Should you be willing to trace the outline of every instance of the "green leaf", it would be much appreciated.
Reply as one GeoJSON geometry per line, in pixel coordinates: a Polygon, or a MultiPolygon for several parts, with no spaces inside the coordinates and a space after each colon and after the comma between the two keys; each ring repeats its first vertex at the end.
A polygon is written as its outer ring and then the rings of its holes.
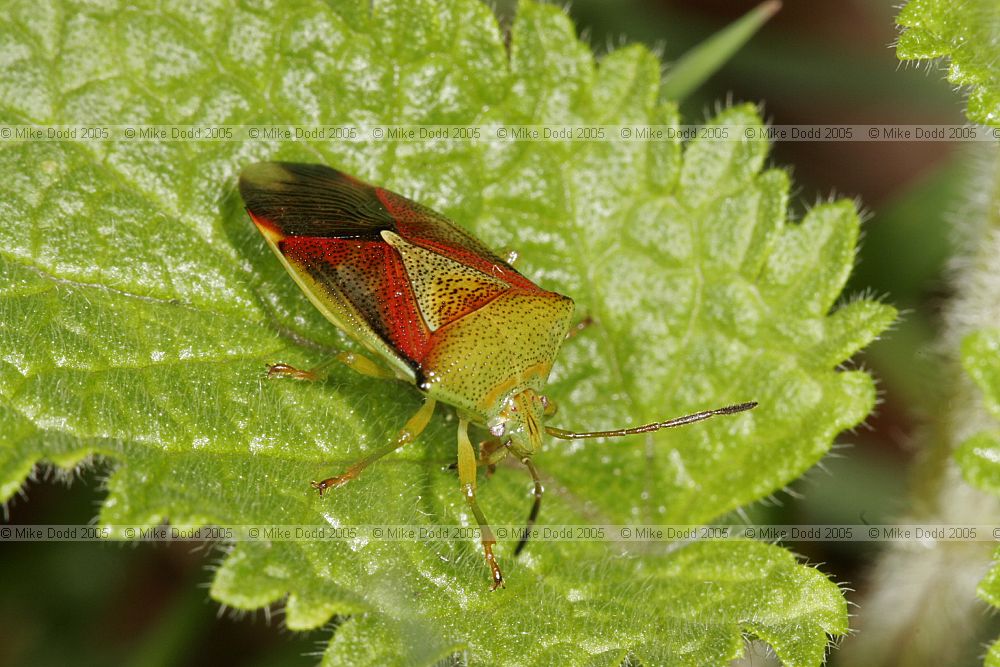
{"type": "MultiPolygon", "coordinates": [[[[853,262],[860,221],[850,201],[822,203],[797,224],[785,219],[790,180],[784,171],[764,168],[768,145],[741,138],[762,121],[750,105],[722,111],[711,123],[733,141],[651,142],[162,142],[12,141],[0,154],[0,319],[0,488],[7,499],[39,460],[69,467],[94,454],[115,463],[99,521],[108,524],[410,524],[428,527],[470,522],[454,471],[454,420],[443,409],[418,442],[374,465],[356,481],[319,499],[306,482],[333,473],[389,439],[421,402],[416,390],[334,369],[322,384],[264,380],[264,365],[279,361],[307,367],[352,344],[324,320],[285,274],[243,212],[233,187],[240,169],[261,158],[325,162],[415,198],[445,213],[497,248],[517,248],[520,269],[541,284],[572,296],[596,324],[566,345],[552,375],[551,394],[562,406],[556,425],[586,429],[636,423],[744,400],[760,401],[755,411],[646,437],[584,444],[549,443],[536,459],[547,484],[542,523],[705,522],[779,490],[823,457],[839,432],[860,422],[874,405],[874,383],[867,373],[838,367],[892,322],[894,309],[866,299],[835,305],[853,262]]],[[[631,123],[680,124],[674,106],[658,103],[660,63],[643,47],[624,48],[596,63],[561,10],[524,2],[512,29],[509,58],[496,19],[485,6],[468,0],[399,3],[303,2],[275,10],[221,1],[208,6],[154,3],[112,12],[90,4],[10,2],[0,12],[7,57],[0,60],[0,123],[631,123]]],[[[427,664],[460,651],[473,663],[619,664],[630,653],[647,664],[722,664],[740,654],[746,635],[766,640],[787,665],[819,664],[831,637],[847,632],[847,607],[837,586],[778,546],[747,542],[699,542],[689,545],[538,541],[516,560],[509,540],[497,547],[509,586],[491,594],[477,543],[353,541],[235,543],[215,574],[210,594],[231,607],[250,610],[284,600],[286,624],[296,630],[338,623],[325,657],[328,664],[427,664]]],[[[480,484],[479,498],[494,524],[520,524],[528,510],[530,485],[522,469],[503,466],[480,484]]]]}
{"type": "Polygon", "coordinates": [[[956,457],[968,482],[977,487],[1000,495],[1000,428],[992,431],[979,433],[971,437],[962,444],[956,453],[956,457]]]}
{"type": "Polygon", "coordinates": [[[770,0],[760,5],[683,55],[669,70],[663,78],[661,93],[662,99],[679,101],[683,100],[712,76],[750,40],[760,27],[780,9],[781,3],[777,0],[770,0]]]}
{"type": "MultiPolygon", "coordinates": [[[[962,342],[962,362],[966,370],[983,392],[983,402],[988,413],[1000,422],[1000,329],[981,329],[966,336],[962,342]]],[[[966,479],[973,485],[1000,496],[1000,424],[995,424],[993,429],[975,434],[963,443],[956,453],[956,458],[966,479]]],[[[995,607],[1000,607],[1000,548],[994,553],[995,564],[978,586],[978,596],[995,607]]],[[[991,667],[1000,664],[1000,639],[988,651],[985,665],[991,667]]]]}
{"type": "Polygon", "coordinates": [[[902,60],[924,60],[948,57],[950,61],[947,78],[953,84],[969,88],[966,115],[974,122],[1000,127],[1000,71],[997,67],[997,27],[1000,23],[1000,5],[993,0],[967,0],[957,3],[946,0],[910,0],[903,8],[897,18],[897,23],[903,30],[897,45],[897,56],[902,60]]]}
{"type": "Polygon", "coordinates": [[[985,660],[984,667],[1000,667],[1000,639],[991,645],[985,660]]]}
{"type": "MultiPolygon", "coordinates": [[[[962,342],[961,353],[963,365],[970,376],[983,392],[983,402],[987,412],[1000,423],[1000,329],[981,329],[966,336],[962,342]]],[[[1000,424],[995,424],[994,428],[975,434],[961,445],[956,456],[966,478],[972,485],[1000,495],[1000,424]]]]}
{"type": "MultiPolygon", "coordinates": [[[[993,556],[994,562],[992,567],[978,586],[977,593],[980,598],[994,607],[1000,607],[1000,549],[996,549],[993,556]]],[[[985,657],[984,667],[1000,667],[1000,638],[992,644],[985,657]]]]}

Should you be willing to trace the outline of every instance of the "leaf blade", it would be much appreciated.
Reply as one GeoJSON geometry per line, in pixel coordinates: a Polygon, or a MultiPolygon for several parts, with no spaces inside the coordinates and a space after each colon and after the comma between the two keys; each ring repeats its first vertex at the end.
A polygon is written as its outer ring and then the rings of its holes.
{"type": "MultiPolygon", "coordinates": [[[[834,367],[887,324],[891,310],[870,303],[854,341],[827,332],[828,313],[851,262],[857,222],[852,206],[838,202],[820,210],[809,228],[829,251],[803,257],[791,239],[804,233],[785,219],[788,177],[777,170],[761,172],[768,146],[757,141],[408,144],[388,143],[18,143],[0,150],[0,207],[18,225],[0,227],[0,332],[3,441],[3,491],[8,497],[39,458],[72,466],[93,453],[116,462],[100,521],[106,524],[411,524],[426,527],[469,520],[447,465],[455,436],[441,418],[414,444],[322,501],[304,483],[320,470],[337,469],[389,438],[419,402],[417,393],[364,381],[339,368],[317,386],[263,381],[264,364],[281,360],[307,366],[348,343],[298,294],[240,211],[231,189],[242,165],[261,159],[325,161],[439,208],[496,247],[518,247],[526,274],[575,298],[599,323],[566,348],[551,389],[577,424],[605,425],[704,406],[704,402],[765,398],[769,409],[643,442],[623,442],[605,463],[604,444],[579,450],[546,448],[543,469],[552,488],[544,515],[552,523],[590,523],[596,514],[619,521],[702,522],[772,492],[815,463],[839,431],[861,420],[873,402],[872,380],[864,373],[838,373],[834,367]],[[788,306],[780,289],[760,297],[776,252],[799,268],[791,278],[812,278],[810,260],[827,269],[788,306]],[[780,459],[776,466],[754,465],[764,455],[780,459]]],[[[53,51],[24,42],[26,59],[0,62],[5,86],[20,86],[0,104],[1,120],[153,122],[552,122],[678,124],[675,108],[658,102],[659,65],[647,50],[630,46],[597,63],[558,8],[524,2],[515,23],[509,65],[496,21],[482,4],[455,0],[416,4],[407,17],[387,5],[304,3],[272,26],[267,13],[219,4],[199,22],[181,8],[155,6],[119,18],[83,7],[69,30],[70,80],[54,78],[33,98],[11,68],[57,69],[53,51]],[[87,42],[111,25],[124,59],[87,42]]],[[[420,637],[431,646],[423,662],[459,649],[482,661],[560,656],[572,663],[616,662],[625,652],[676,663],[730,660],[741,651],[743,632],[760,633],[789,664],[816,664],[846,624],[846,606],[836,586],[777,547],[752,544],[697,545],[614,561],[603,543],[539,542],[518,562],[501,546],[509,590],[489,596],[476,544],[292,543],[235,546],[213,579],[212,597],[244,610],[283,599],[290,628],[317,628],[336,615],[354,615],[331,641],[327,661],[350,658],[361,640],[379,649],[368,659],[404,654],[420,637]],[[732,610],[703,638],[701,604],[724,605],[732,610]],[[723,583],[708,593],[698,587],[698,556],[723,583]],[[801,616],[785,615],[787,600],[802,591],[809,599],[801,616]],[[746,575],[746,558],[773,569],[773,576],[746,575]],[[659,643],[666,629],[676,629],[678,639],[659,643]]],[[[491,518],[501,524],[522,521],[527,489],[515,470],[502,469],[482,487],[491,518]]],[[[712,121],[736,134],[761,122],[752,107],[735,107],[712,121]]],[[[53,14],[41,45],[64,19],[53,14]]],[[[0,23],[4,36],[18,33],[12,20],[0,23]]]]}

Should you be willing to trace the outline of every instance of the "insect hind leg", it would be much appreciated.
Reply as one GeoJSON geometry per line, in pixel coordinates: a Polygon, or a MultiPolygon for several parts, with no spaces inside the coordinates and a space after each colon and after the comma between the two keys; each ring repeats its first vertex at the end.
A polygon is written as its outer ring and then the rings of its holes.
{"type": "Polygon", "coordinates": [[[341,351],[323,361],[315,367],[305,370],[297,368],[285,363],[278,363],[270,365],[267,372],[267,377],[272,379],[281,378],[287,378],[308,381],[319,381],[325,379],[331,366],[337,363],[343,364],[361,375],[381,379],[396,379],[395,374],[363,355],[353,352],[341,351]]]}

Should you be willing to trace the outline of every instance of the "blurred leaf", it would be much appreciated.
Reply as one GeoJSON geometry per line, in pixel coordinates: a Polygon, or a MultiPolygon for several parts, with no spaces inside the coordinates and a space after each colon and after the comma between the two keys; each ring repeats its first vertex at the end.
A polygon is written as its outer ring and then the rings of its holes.
{"type": "MultiPolygon", "coordinates": [[[[1000,420],[1000,329],[983,329],[967,335],[962,343],[962,361],[966,370],[983,392],[983,401],[987,410],[995,419],[1000,420]]],[[[996,494],[1000,495],[1000,424],[992,430],[976,434],[963,443],[955,454],[966,480],[973,485],[996,494]]],[[[979,597],[996,607],[1000,607],[1000,564],[995,564],[980,584],[978,590],[979,597]]],[[[1000,639],[991,647],[986,660],[987,667],[1000,664],[1000,639]]],[[[994,554],[994,560],[1000,561],[1000,548],[994,554]]]]}
{"type": "Polygon", "coordinates": [[[956,454],[965,476],[970,483],[980,488],[1000,494],[1000,430],[980,433],[970,438],[963,444],[956,454]]]}
{"type": "MultiPolygon", "coordinates": [[[[1000,329],[982,329],[969,334],[962,342],[962,362],[966,370],[983,392],[983,402],[988,412],[1000,422],[1000,329]]],[[[1000,494],[1000,424],[997,429],[978,433],[962,444],[956,455],[968,481],[979,488],[1000,494]]]]}
{"type": "Polygon", "coordinates": [[[865,225],[859,262],[847,286],[848,293],[863,293],[867,290],[891,295],[894,305],[905,313],[894,326],[891,336],[882,337],[865,350],[865,359],[873,363],[890,395],[888,399],[896,404],[927,413],[935,412],[949,388],[939,380],[944,370],[932,352],[940,315],[931,306],[941,299],[939,292],[945,283],[944,271],[952,246],[947,207],[964,195],[974,171],[968,160],[952,160],[911,184],[899,195],[879,210],[872,221],[865,225]]]}
{"type": "Polygon", "coordinates": [[[661,97],[666,100],[682,100],[691,92],[702,85],[745,45],[761,26],[780,9],[781,3],[777,0],[768,0],[725,28],[696,46],[689,51],[670,68],[664,77],[661,89],[661,97]]]}
{"type": "Polygon", "coordinates": [[[973,122],[1000,126],[1000,70],[998,66],[997,32],[1000,25],[1000,4],[993,0],[964,0],[958,3],[947,0],[911,0],[902,8],[896,23],[903,28],[897,47],[897,56],[903,60],[924,60],[948,57],[951,61],[948,71],[948,81],[956,85],[970,87],[966,114],[973,122]]]}
{"type": "MultiPolygon", "coordinates": [[[[845,50],[843,41],[831,39],[822,26],[807,26],[803,32],[770,21],[722,69],[713,90],[697,91],[686,98],[681,106],[692,117],[699,117],[717,101],[719,95],[736,90],[753,100],[765,100],[768,109],[799,108],[806,99],[806,107],[820,106],[825,114],[843,113],[844,106],[862,109],[885,105],[919,112],[923,118],[950,118],[954,113],[954,99],[948,90],[922,72],[900,70],[896,59],[889,53],[884,60],[874,59],[872,50],[845,50]]],[[[676,60],[716,33],[718,27],[712,11],[673,4],[667,10],[642,0],[574,0],[571,11],[580,24],[587,26],[594,44],[613,43],[621,35],[644,42],[663,52],[666,61],[676,60]]],[[[854,5],[852,11],[861,11],[867,31],[883,23],[883,15],[892,16],[878,2],[854,5]]],[[[816,183],[828,189],[830,184],[816,183]]]]}
{"type": "MultiPolygon", "coordinates": [[[[901,308],[917,308],[928,298],[928,289],[940,288],[946,263],[951,251],[948,223],[948,206],[963,196],[975,168],[968,159],[955,159],[945,163],[907,184],[905,189],[880,207],[874,220],[864,226],[864,256],[871,259],[861,261],[851,277],[847,290],[871,289],[891,294],[895,305],[901,308]]],[[[921,312],[908,314],[901,324],[917,316],[930,319],[921,312]]]]}
{"type": "MultiPolygon", "coordinates": [[[[307,366],[350,343],[318,314],[284,273],[244,215],[232,188],[242,166],[262,158],[326,162],[436,207],[496,247],[518,248],[523,273],[572,297],[598,324],[567,345],[552,376],[551,395],[563,405],[559,425],[586,428],[640,422],[750,398],[762,404],[752,413],[613,444],[551,444],[538,458],[549,488],[543,522],[704,522],[782,488],[825,455],[837,433],[862,421],[875,401],[871,377],[837,367],[885,328],[895,315],[888,306],[861,299],[831,311],[851,269],[858,233],[858,215],[848,200],[819,205],[798,225],[786,222],[788,176],[780,170],[763,169],[768,146],[740,139],[761,122],[752,106],[726,109],[710,123],[735,139],[728,142],[196,142],[11,142],[0,151],[0,209],[10,223],[0,229],[0,490],[8,498],[39,459],[70,467],[93,452],[117,463],[99,520],[111,524],[410,524],[428,527],[469,521],[453,470],[454,422],[438,416],[418,443],[374,466],[357,481],[319,499],[306,480],[333,473],[390,437],[420,402],[417,391],[335,369],[326,383],[265,382],[261,370],[271,361],[307,366]]],[[[509,59],[496,20],[485,6],[468,0],[384,4],[303,2],[275,12],[221,1],[214,4],[158,4],[111,11],[89,5],[8,3],[0,15],[8,57],[0,62],[0,123],[628,123],[679,124],[674,106],[658,103],[660,63],[643,47],[612,52],[598,65],[558,8],[525,2],[513,26],[509,59]]],[[[517,561],[508,542],[498,549],[509,587],[491,594],[477,543],[353,541],[236,543],[216,573],[211,596],[234,608],[252,609],[284,600],[285,621],[291,629],[316,628],[337,616],[340,622],[326,653],[327,664],[428,664],[460,651],[473,663],[619,664],[630,652],[647,664],[722,664],[740,654],[745,634],[765,639],[787,665],[821,663],[829,636],[847,632],[846,604],[836,585],[777,546],[746,542],[699,542],[680,549],[585,542],[537,542],[517,561]]],[[[480,500],[498,525],[522,522],[530,489],[522,471],[503,468],[480,485],[480,500]]]]}

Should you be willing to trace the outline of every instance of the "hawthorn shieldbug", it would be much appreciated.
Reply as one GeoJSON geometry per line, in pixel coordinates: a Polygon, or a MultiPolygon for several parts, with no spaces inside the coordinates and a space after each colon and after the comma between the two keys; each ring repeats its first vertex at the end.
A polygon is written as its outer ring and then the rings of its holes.
{"type": "MultiPolygon", "coordinates": [[[[534,482],[534,501],[527,521],[533,525],[540,507],[542,483],[531,458],[541,447],[543,433],[562,439],[612,437],[644,433],[752,409],[757,403],[748,402],[636,427],[594,432],[575,432],[544,425],[556,408],[543,392],[559,347],[571,332],[574,303],[570,298],[538,287],[479,241],[443,216],[396,193],[366,183],[324,165],[266,162],[248,166],[240,176],[239,189],[250,217],[287,270],[321,313],[375,356],[380,363],[356,353],[341,352],[332,359],[368,376],[410,382],[426,397],[422,406],[387,445],[365,456],[338,475],[311,484],[320,493],[347,483],[373,462],[419,437],[439,401],[458,410],[457,467],[461,490],[480,527],[482,545],[495,590],[504,580],[492,550],[496,541],[476,498],[477,465],[493,465],[510,453],[527,468],[534,482]],[[467,433],[470,423],[485,428],[490,434],[477,455],[467,433]]],[[[316,380],[321,374],[279,363],[270,367],[268,376],[316,380]]],[[[515,548],[515,556],[525,545],[524,539],[515,548]]]]}

